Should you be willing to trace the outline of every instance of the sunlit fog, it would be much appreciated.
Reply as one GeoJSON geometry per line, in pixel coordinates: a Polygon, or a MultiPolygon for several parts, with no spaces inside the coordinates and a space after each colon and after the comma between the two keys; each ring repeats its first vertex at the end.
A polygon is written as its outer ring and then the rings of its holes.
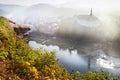
{"type": "Polygon", "coordinates": [[[70,72],[73,70],[77,71],[86,72],[88,69],[92,71],[96,70],[97,71],[101,70],[101,68],[104,70],[108,70],[109,72],[118,73],[119,73],[120,69],[120,61],[119,63],[120,57],[120,5],[120,0],[0,0],[0,16],[3,16],[17,24],[29,27],[30,29],[28,37],[28,43],[29,45],[32,49],[43,48],[49,51],[54,50],[56,51],[56,56],[62,66],[63,66],[70,72]]]}

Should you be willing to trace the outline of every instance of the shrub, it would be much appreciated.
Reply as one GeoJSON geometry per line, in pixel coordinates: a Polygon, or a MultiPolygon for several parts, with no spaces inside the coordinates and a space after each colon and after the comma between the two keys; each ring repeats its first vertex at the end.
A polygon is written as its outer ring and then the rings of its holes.
{"type": "Polygon", "coordinates": [[[99,75],[99,73],[95,72],[89,72],[85,74],[84,75],[83,80],[107,80],[103,77],[105,76],[99,75]]]}
{"type": "Polygon", "coordinates": [[[18,75],[18,76],[27,80],[28,79],[32,79],[36,78],[34,79],[38,78],[38,73],[37,69],[28,62],[24,61],[25,60],[21,57],[17,56],[13,58],[7,66],[8,71],[9,70],[13,70],[13,73],[18,75]]]}

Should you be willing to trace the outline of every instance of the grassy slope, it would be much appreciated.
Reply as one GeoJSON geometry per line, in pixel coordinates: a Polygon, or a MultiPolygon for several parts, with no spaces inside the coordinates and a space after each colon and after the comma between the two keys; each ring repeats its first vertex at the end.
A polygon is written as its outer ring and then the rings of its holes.
{"type": "Polygon", "coordinates": [[[0,64],[1,68],[0,73],[1,73],[0,75],[2,79],[14,78],[17,79],[26,79],[24,80],[33,79],[47,79],[45,78],[52,79],[56,78],[61,79],[67,78],[69,79],[71,78],[67,72],[64,68],[58,66],[57,60],[55,58],[55,52],[49,52],[45,50],[41,49],[33,51],[23,40],[18,37],[17,36],[13,30],[10,26],[8,22],[4,17],[0,17],[0,64]]]}

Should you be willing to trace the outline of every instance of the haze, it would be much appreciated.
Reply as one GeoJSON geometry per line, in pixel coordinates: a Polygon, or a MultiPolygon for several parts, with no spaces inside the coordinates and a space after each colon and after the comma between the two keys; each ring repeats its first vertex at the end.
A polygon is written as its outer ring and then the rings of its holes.
{"type": "Polygon", "coordinates": [[[85,8],[91,8],[89,7],[95,8],[101,10],[116,10],[116,9],[120,10],[120,4],[119,6],[120,0],[0,0],[0,3],[9,4],[14,4],[28,6],[35,4],[42,3],[53,4],[54,5],[67,7],[76,8],[84,7],[85,8]]]}
{"type": "MultiPolygon", "coordinates": [[[[100,19],[105,25],[104,29],[102,31],[108,34],[110,34],[106,36],[111,36],[112,33],[112,36],[117,36],[119,31],[118,30],[118,26],[119,26],[116,22],[116,15],[118,18],[118,15],[120,12],[119,13],[115,11],[120,11],[120,4],[119,6],[120,0],[0,0],[0,3],[9,4],[14,4],[19,5],[26,6],[30,7],[28,9],[24,11],[22,8],[22,10],[18,9],[14,11],[10,12],[12,13],[10,14],[5,15],[9,18],[13,18],[13,21],[25,22],[29,21],[33,23],[38,24],[39,19],[41,19],[41,17],[45,17],[46,20],[44,21],[50,21],[54,19],[52,18],[51,17],[51,16],[57,18],[59,17],[57,16],[62,16],[60,15],[67,17],[65,16],[71,15],[68,17],[72,17],[75,18],[72,16],[79,15],[89,15],[91,7],[93,10],[93,15],[100,19]],[[52,5],[51,10],[49,5],[48,8],[42,9],[39,7],[31,9],[33,8],[31,8],[40,3],[43,4],[48,4],[52,5]],[[116,13],[115,14],[115,16],[111,16],[110,14],[116,13]],[[75,10],[70,9],[67,8],[72,8],[75,10]],[[76,9],[78,10],[76,12],[75,8],[76,9]],[[29,10],[29,14],[27,13],[29,10]],[[51,18],[49,19],[48,19],[49,17],[51,18]],[[59,13],[54,13],[57,12],[59,13]],[[35,17],[35,22],[34,20],[35,17]],[[36,12],[37,10],[37,14],[36,12]],[[18,15],[19,13],[19,17],[18,15]],[[58,7],[60,8],[57,8],[58,7]]],[[[67,24],[70,24],[68,20],[66,21],[68,22],[64,22],[67,24]]],[[[67,26],[68,29],[65,29],[67,30],[71,27],[68,25],[67,26]]],[[[64,31],[66,32],[68,31],[64,31]]]]}

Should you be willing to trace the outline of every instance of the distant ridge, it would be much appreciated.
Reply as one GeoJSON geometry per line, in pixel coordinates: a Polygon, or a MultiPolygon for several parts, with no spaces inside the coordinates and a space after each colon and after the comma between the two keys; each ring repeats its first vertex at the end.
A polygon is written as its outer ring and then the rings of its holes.
{"type": "Polygon", "coordinates": [[[17,5],[11,4],[1,4],[0,2],[0,10],[2,10],[9,13],[13,11],[18,8],[23,8],[24,6],[17,5]]]}

